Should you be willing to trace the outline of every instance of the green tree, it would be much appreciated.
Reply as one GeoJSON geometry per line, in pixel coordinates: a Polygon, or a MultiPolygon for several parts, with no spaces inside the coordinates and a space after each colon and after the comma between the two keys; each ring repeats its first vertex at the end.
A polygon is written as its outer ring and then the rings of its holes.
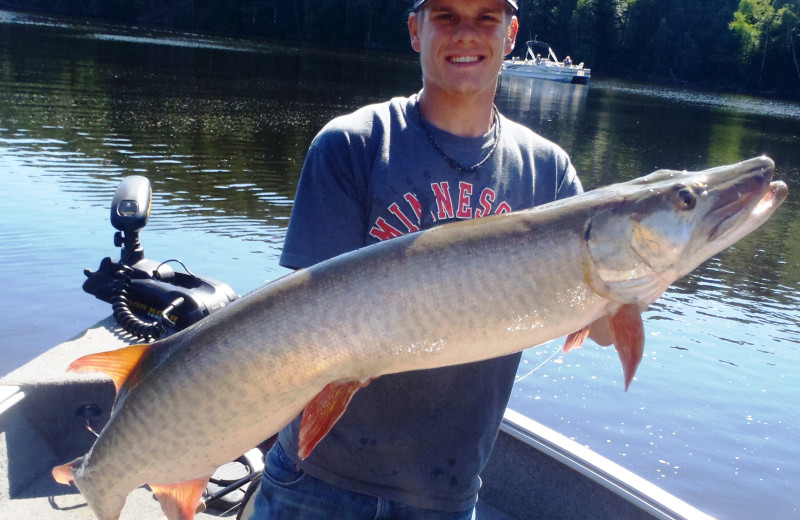
{"type": "Polygon", "coordinates": [[[789,59],[785,60],[792,65],[788,68],[794,69],[787,74],[792,75],[792,81],[800,87],[800,0],[793,0],[787,2],[778,9],[776,13],[776,23],[775,27],[776,43],[778,48],[779,58],[784,54],[789,59]]]}
{"type": "Polygon", "coordinates": [[[613,0],[578,0],[572,19],[573,33],[576,52],[588,65],[607,70],[612,70],[617,61],[619,36],[617,13],[617,2],[613,0]]]}
{"type": "Polygon", "coordinates": [[[734,14],[734,18],[730,25],[731,30],[738,36],[741,42],[742,61],[751,69],[754,61],[760,54],[761,60],[758,77],[758,85],[761,85],[764,68],[767,56],[769,31],[774,22],[775,10],[770,0],[741,0],[739,7],[734,14]]]}
{"type": "Polygon", "coordinates": [[[777,0],[741,0],[729,27],[739,40],[742,62],[751,76],[745,79],[755,83],[756,88],[774,88],[784,81],[788,81],[800,84],[800,67],[797,48],[800,35],[800,0],[781,1],[777,0]]]}

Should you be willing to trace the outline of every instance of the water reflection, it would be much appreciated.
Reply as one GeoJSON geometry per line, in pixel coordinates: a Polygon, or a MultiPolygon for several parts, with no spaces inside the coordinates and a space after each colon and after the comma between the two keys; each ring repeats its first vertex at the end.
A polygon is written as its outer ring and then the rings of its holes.
{"type": "Polygon", "coordinates": [[[651,86],[615,80],[608,80],[595,83],[597,88],[611,90],[626,95],[650,98],[655,97],[675,102],[682,105],[686,104],[701,105],[726,109],[739,114],[755,114],[768,115],[772,117],[796,119],[800,118],[800,102],[783,100],[758,98],[752,96],[699,91],[695,89],[667,87],[662,85],[656,86],[651,86]]]}
{"type": "Polygon", "coordinates": [[[585,106],[589,87],[585,85],[575,85],[510,75],[512,76],[501,75],[498,90],[499,95],[504,99],[506,110],[511,116],[532,112],[538,115],[541,121],[550,121],[564,118],[573,122],[585,106]]]}
{"type": "MultiPolygon", "coordinates": [[[[57,24],[46,24],[35,35],[17,24],[0,25],[5,45],[1,54],[5,87],[0,93],[5,153],[31,158],[68,191],[75,177],[93,176],[116,183],[122,174],[137,173],[151,177],[156,192],[177,194],[158,201],[176,210],[170,225],[196,224],[213,230],[222,214],[264,221],[267,237],[286,223],[300,168],[309,142],[323,124],[336,115],[374,99],[376,88],[395,96],[405,84],[417,88],[418,64],[403,59],[369,60],[341,53],[298,49],[291,50],[263,44],[157,35],[99,32],[74,26],[65,30],[57,24]],[[31,60],[47,61],[48,67],[32,66],[31,60]],[[47,138],[26,138],[30,133],[47,134],[47,138]],[[65,48],[64,33],[75,38],[65,48]]],[[[229,223],[218,231],[237,237],[251,232],[245,228],[229,223]]],[[[84,198],[94,203],[96,190],[89,189],[84,198]]]]}

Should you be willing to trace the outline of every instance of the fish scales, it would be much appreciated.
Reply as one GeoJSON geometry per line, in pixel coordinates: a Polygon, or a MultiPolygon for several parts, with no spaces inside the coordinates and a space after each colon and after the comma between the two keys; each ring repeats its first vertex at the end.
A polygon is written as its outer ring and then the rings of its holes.
{"type": "MultiPolygon", "coordinates": [[[[386,244],[385,257],[375,258],[375,270],[367,264],[352,277],[361,281],[360,287],[345,287],[341,289],[341,304],[336,294],[330,295],[334,304],[313,313],[318,318],[327,313],[334,325],[356,320],[363,338],[355,337],[348,333],[339,335],[332,329],[322,339],[340,353],[348,351],[348,345],[355,346],[354,359],[362,360],[356,365],[365,370],[364,376],[392,372],[399,367],[429,368],[464,360],[470,361],[493,355],[485,351],[485,339],[493,336],[495,346],[506,342],[512,334],[507,321],[519,319],[538,307],[537,294],[525,282],[534,266],[544,271],[542,262],[533,255],[524,255],[525,244],[519,243],[513,249],[507,245],[514,241],[502,241],[495,250],[489,248],[480,255],[470,254],[471,244],[443,247],[441,251],[422,249],[412,240],[386,244]],[[372,368],[367,362],[372,355],[381,365],[372,368]],[[473,280],[482,280],[483,290],[476,290],[473,280]],[[459,346],[453,350],[444,348],[444,341],[459,346]],[[386,352],[395,352],[395,359],[386,359],[386,352]],[[431,255],[438,257],[436,263],[426,260],[431,255]],[[354,309],[360,310],[353,316],[354,309]]],[[[315,322],[312,327],[328,330],[324,323],[315,322]]],[[[340,275],[336,271],[322,275],[336,278],[340,275]]],[[[341,374],[342,379],[363,374],[341,374]]],[[[518,338],[524,344],[531,339],[518,338]]],[[[574,264],[581,260],[576,254],[574,264]]]]}
{"type": "MultiPolygon", "coordinates": [[[[331,388],[346,388],[350,397],[362,383],[385,374],[465,363],[508,354],[569,334],[565,349],[579,346],[592,324],[606,324],[622,361],[627,389],[642,353],[641,313],[670,283],[763,223],[786,197],[786,185],[770,181],[775,165],[766,157],[697,173],[664,171],[534,209],[446,225],[370,246],[298,271],[249,294],[184,331],[154,344],[138,361],[121,387],[111,418],[88,455],[65,466],[100,520],[115,520],[129,491],[143,484],[176,484],[205,479],[220,465],[235,458],[287,424],[305,408],[301,442],[307,416],[312,427],[323,424],[308,446],[311,450],[336,419],[319,413],[318,401],[331,388]]],[[[102,365],[89,355],[87,370],[102,365]]],[[[336,404],[338,414],[344,412],[348,400],[336,404]]]]}
{"type": "MultiPolygon", "coordinates": [[[[251,446],[263,440],[265,431],[275,431],[290,421],[331,380],[368,378],[399,370],[436,367],[497,356],[497,345],[505,345],[500,353],[510,353],[540,342],[543,324],[557,316],[568,317],[576,302],[565,300],[544,306],[548,294],[565,293],[554,274],[569,266],[579,281],[580,261],[579,232],[570,236],[538,236],[512,219],[497,219],[477,238],[470,241],[417,243],[414,236],[387,242],[380,254],[343,267],[338,264],[291,274],[281,287],[268,286],[248,297],[261,303],[244,307],[236,302],[208,319],[192,333],[203,336],[203,342],[183,341],[185,356],[173,355],[150,373],[151,385],[130,391],[114,421],[120,442],[92,455],[102,460],[112,460],[111,451],[128,445],[122,464],[130,470],[127,481],[119,477],[117,467],[96,468],[97,479],[118,481],[122,487],[140,485],[145,474],[159,482],[185,481],[208,474],[214,460],[237,457],[242,437],[249,434],[251,446]],[[241,416],[251,429],[209,446],[204,439],[223,428],[231,415],[241,416]],[[262,380],[262,384],[243,394],[240,385],[225,384],[232,375],[253,381],[262,380]],[[194,465],[174,464],[175,453],[196,453],[206,454],[204,459],[193,456],[194,465]],[[240,341],[225,346],[230,322],[243,332],[240,341]],[[561,255],[534,255],[531,243],[547,244],[542,250],[561,251],[561,255]],[[288,401],[284,409],[265,413],[263,402],[288,401]],[[292,306],[282,305],[280,293],[292,287],[292,306]],[[199,408],[182,405],[161,407],[163,401],[174,403],[202,402],[199,408]],[[188,422],[195,426],[193,432],[170,431],[188,422]],[[164,432],[160,437],[174,442],[155,441],[152,430],[164,432]],[[324,301],[315,296],[321,292],[327,295],[324,301]],[[346,277],[353,283],[338,282],[346,277]],[[325,375],[314,382],[315,374],[325,375]],[[443,272],[456,273],[445,278],[443,272]]],[[[576,323],[565,323],[562,335],[574,330],[576,323]]],[[[581,292],[582,281],[565,292],[581,292]]],[[[94,450],[102,450],[105,443],[99,441],[94,450]]],[[[599,312],[604,300],[594,301],[599,312]]],[[[170,338],[161,348],[170,348],[170,338]]]]}

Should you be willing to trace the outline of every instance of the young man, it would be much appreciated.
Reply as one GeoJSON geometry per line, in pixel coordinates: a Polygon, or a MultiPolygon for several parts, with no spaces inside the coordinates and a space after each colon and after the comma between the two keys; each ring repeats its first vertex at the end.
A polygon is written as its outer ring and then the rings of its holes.
{"type": "MultiPolygon", "coordinates": [[[[407,22],[412,46],[420,54],[424,86],[418,94],[366,107],[330,122],[312,142],[303,170],[280,263],[297,269],[376,242],[448,222],[527,208],[579,193],[582,187],[564,150],[499,114],[493,103],[502,60],[514,48],[518,25],[515,0],[417,0],[407,22]]],[[[477,363],[380,377],[356,393],[345,414],[305,461],[297,457],[299,418],[284,429],[268,455],[253,520],[354,519],[472,519],[480,485],[479,475],[487,460],[507,404],[520,354],[477,363]]]]}

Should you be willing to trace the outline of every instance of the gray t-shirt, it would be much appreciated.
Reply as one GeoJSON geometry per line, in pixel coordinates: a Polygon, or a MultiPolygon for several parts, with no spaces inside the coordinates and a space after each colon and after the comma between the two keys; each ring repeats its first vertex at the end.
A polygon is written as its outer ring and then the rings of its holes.
{"type": "MultiPolygon", "coordinates": [[[[462,138],[425,123],[426,134],[416,109],[416,95],[366,107],[330,122],[313,141],[303,168],[280,263],[291,268],[307,267],[329,258],[386,239],[449,222],[528,208],[580,193],[581,185],[565,151],[521,125],[499,116],[499,124],[482,137],[462,138]],[[466,173],[450,165],[430,139],[446,154],[466,168],[490,157],[476,172],[466,173]]],[[[304,462],[297,458],[298,418],[282,431],[278,439],[297,464],[309,474],[340,487],[416,506],[449,511],[462,511],[474,505],[480,485],[479,473],[486,464],[509,397],[521,354],[458,366],[382,376],[357,392],[344,415],[304,462]]]]}

